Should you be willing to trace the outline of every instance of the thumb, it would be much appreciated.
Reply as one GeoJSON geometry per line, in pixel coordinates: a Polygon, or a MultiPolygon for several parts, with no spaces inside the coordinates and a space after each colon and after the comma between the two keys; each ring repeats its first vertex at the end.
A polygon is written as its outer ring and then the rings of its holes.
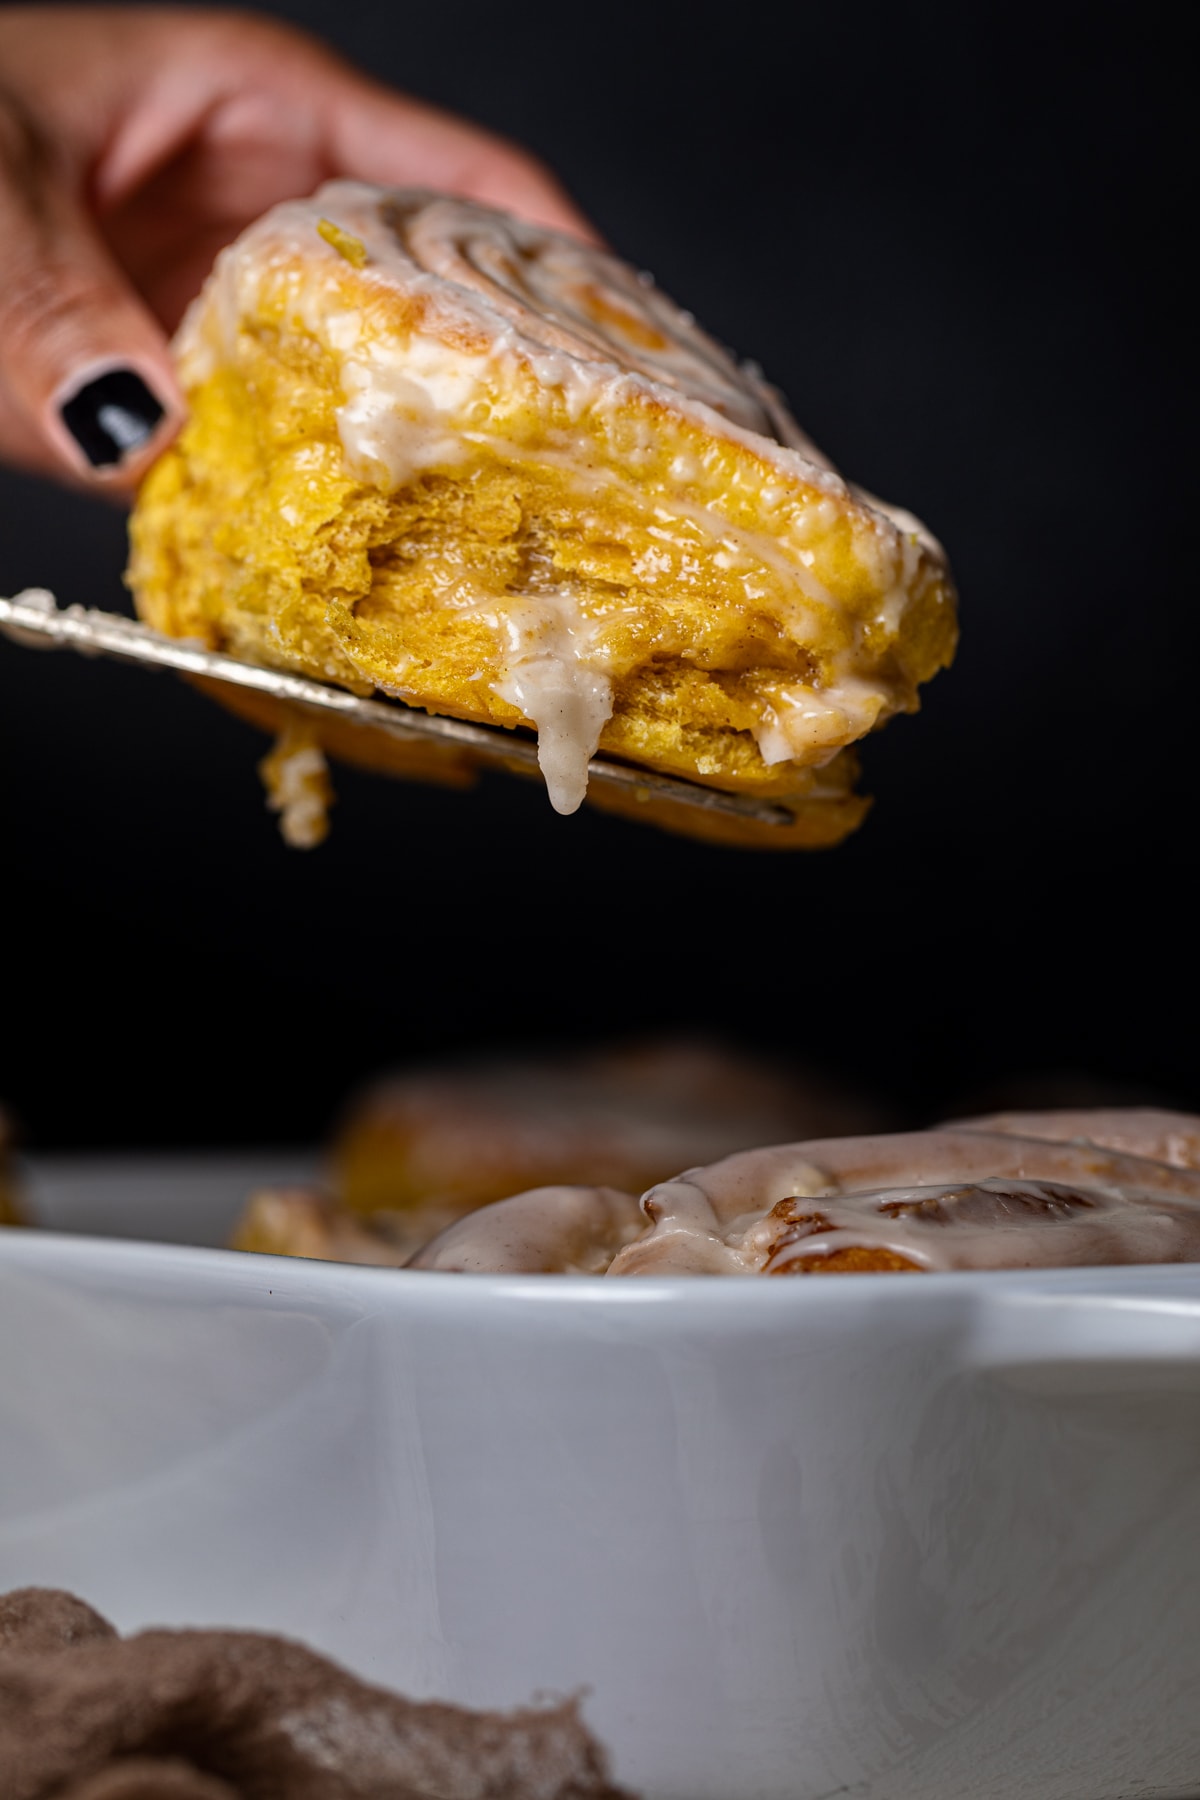
{"type": "Polygon", "coordinates": [[[17,106],[0,94],[0,242],[4,247],[5,277],[0,290],[0,457],[33,469],[116,486],[131,485],[181,422],[183,407],[163,331],[115,264],[50,148],[17,106]]]}

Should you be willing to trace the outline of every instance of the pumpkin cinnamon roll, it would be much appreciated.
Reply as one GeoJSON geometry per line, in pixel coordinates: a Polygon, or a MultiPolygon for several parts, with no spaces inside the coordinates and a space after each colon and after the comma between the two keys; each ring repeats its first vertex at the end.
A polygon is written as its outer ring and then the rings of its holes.
{"type": "MultiPolygon", "coordinates": [[[[224,252],[177,336],[178,364],[192,415],[180,438],[148,475],[133,518],[130,580],[141,616],[157,628],[248,658],[457,718],[534,733],[552,805],[565,814],[581,804],[595,752],[698,783],[780,802],[793,822],[780,827],[658,809],[659,822],[751,842],[814,845],[837,841],[862,818],[851,747],[897,712],[916,709],[919,685],[950,661],[955,643],[954,592],[942,549],[917,521],[846,484],[754,369],[738,364],[650,282],[612,255],[464,200],[338,182],[270,212],[224,252]]],[[[423,745],[411,773],[438,777],[437,758],[423,745]]],[[[331,750],[370,763],[373,747],[345,743],[331,750]]],[[[403,774],[406,757],[392,745],[386,760],[403,774]]],[[[457,752],[446,779],[465,778],[457,752]]]]}
{"type": "Polygon", "coordinates": [[[817,1140],[742,1153],[660,1184],[644,1194],[636,1227],[631,1196],[622,1209],[607,1189],[538,1190],[483,1209],[451,1226],[414,1258],[414,1266],[448,1271],[601,1269],[609,1275],[789,1275],[943,1271],[1200,1261],[1200,1120],[1184,1115],[1101,1112],[1033,1115],[888,1136],[817,1140]]]}
{"type": "MultiPolygon", "coordinates": [[[[578,1053],[496,1059],[396,1073],[376,1082],[352,1104],[330,1150],[328,1192],[274,1188],[252,1195],[230,1241],[238,1249],[342,1261],[401,1264],[459,1217],[487,1204],[532,1188],[621,1191],[640,1231],[635,1195],[689,1162],[710,1161],[762,1141],[818,1131],[862,1129],[878,1115],[876,1106],[797,1066],[753,1057],[711,1041],[662,1038],[578,1053]]],[[[609,1260],[602,1245],[587,1252],[598,1268],[609,1260]]],[[[587,1202],[578,1216],[586,1238],[587,1202]]]]}

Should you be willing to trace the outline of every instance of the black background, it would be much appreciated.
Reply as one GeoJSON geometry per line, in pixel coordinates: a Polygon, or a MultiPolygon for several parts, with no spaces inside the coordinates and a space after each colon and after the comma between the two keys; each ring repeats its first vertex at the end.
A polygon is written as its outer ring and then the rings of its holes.
{"type": "MultiPolygon", "coordinates": [[[[922,514],[948,545],[962,592],[963,649],[916,719],[896,721],[866,752],[867,786],[878,802],[860,836],[834,853],[772,857],[701,848],[590,813],[560,820],[537,788],[494,778],[462,797],[340,772],[333,837],[311,855],[286,851],[263,807],[254,767],[264,741],[170,678],[0,645],[0,1089],[39,1146],[309,1139],[321,1132],[353,1083],[380,1066],[463,1049],[692,1028],[791,1052],[885,1095],[914,1122],[972,1101],[1089,1092],[1200,1104],[1196,1035],[1197,613],[1186,247],[1192,234],[1189,48],[1165,7],[807,4],[767,10],[675,4],[311,4],[272,9],[315,28],[379,74],[521,138],[550,160],[611,241],[787,391],[802,422],[851,477],[922,514]]],[[[0,592],[45,583],[67,601],[120,606],[124,521],[100,505],[0,472],[0,592]]]]}

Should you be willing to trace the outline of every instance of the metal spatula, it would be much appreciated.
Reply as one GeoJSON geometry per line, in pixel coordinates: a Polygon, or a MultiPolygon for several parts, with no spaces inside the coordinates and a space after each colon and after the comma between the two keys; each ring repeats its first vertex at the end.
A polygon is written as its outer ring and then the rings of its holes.
{"type": "MultiPolygon", "coordinates": [[[[11,599],[0,598],[0,631],[16,642],[33,647],[64,647],[89,656],[107,656],[257,691],[317,715],[334,715],[410,742],[434,740],[466,751],[480,765],[538,776],[536,743],[516,732],[425,713],[390,699],[365,699],[310,678],[251,663],[203,648],[192,641],[169,638],[129,618],[75,605],[60,610],[49,591],[31,588],[11,599]]],[[[792,824],[790,812],[773,802],[752,796],[721,792],[681,779],[595,757],[589,764],[589,780],[698,809],[774,826],[792,824]]]]}

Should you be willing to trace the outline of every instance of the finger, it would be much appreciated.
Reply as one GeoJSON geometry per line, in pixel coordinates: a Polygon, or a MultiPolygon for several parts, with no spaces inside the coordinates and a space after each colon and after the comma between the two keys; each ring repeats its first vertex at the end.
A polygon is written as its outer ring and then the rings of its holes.
{"type": "Polygon", "coordinates": [[[0,242],[4,246],[5,278],[0,287],[0,455],[27,466],[117,487],[132,484],[179,424],[183,409],[162,330],[129,286],[100,241],[66,173],[17,104],[0,95],[0,242]]]}
{"type": "Polygon", "coordinates": [[[461,119],[362,78],[337,71],[342,78],[331,86],[327,102],[327,137],[339,174],[372,182],[427,187],[466,196],[596,244],[601,241],[595,227],[575,205],[557,179],[529,152],[461,119]]]}

